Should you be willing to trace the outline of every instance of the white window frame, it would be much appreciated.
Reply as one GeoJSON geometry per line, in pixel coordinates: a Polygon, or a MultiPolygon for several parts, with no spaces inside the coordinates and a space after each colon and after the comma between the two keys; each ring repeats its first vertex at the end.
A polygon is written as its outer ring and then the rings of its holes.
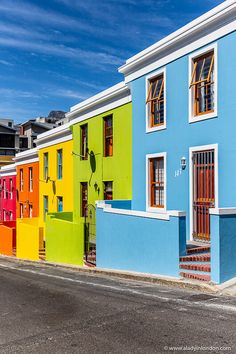
{"type": "Polygon", "coordinates": [[[146,133],[149,133],[157,131],[166,129],[166,106],[167,108],[166,101],[166,69],[165,67],[163,68],[158,70],[146,76],[145,86],[146,86],[145,94],[146,114],[146,133]],[[148,96],[150,80],[153,79],[162,74],[163,74],[164,80],[164,124],[157,127],[150,127],[149,124],[149,104],[146,103],[147,97],[148,96]]]}
{"type": "Polygon", "coordinates": [[[24,208],[23,203],[20,203],[20,218],[23,218],[24,214],[24,208]]]}
{"type": "Polygon", "coordinates": [[[213,44],[203,48],[202,49],[192,53],[189,57],[189,68],[188,81],[189,101],[189,123],[193,123],[209,119],[218,117],[218,47],[217,42],[213,44]],[[193,111],[193,103],[194,103],[193,99],[192,88],[189,88],[190,82],[191,82],[193,66],[193,60],[198,57],[211,51],[213,50],[214,52],[214,111],[210,113],[204,114],[198,116],[194,116],[193,111]]]}
{"type": "Polygon", "coordinates": [[[4,179],[3,182],[3,199],[6,199],[7,193],[6,187],[7,189],[6,184],[6,179],[4,179]]]}
{"type": "Polygon", "coordinates": [[[29,204],[29,218],[32,218],[33,216],[33,205],[31,204],[29,204]]]}
{"type": "Polygon", "coordinates": [[[167,160],[167,153],[165,152],[160,152],[162,153],[158,153],[150,154],[146,155],[146,211],[150,212],[161,213],[165,213],[167,209],[166,201],[167,201],[166,195],[167,193],[167,176],[166,172],[167,160]],[[159,157],[163,157],[164,159],[164,206],[163,208],[159,207],[151,207],[150,204],[150,159],[157,158],[159,157]]]}
{"type": "Polygon", "coordinates": [[[33,167],[29,167],[29,192],[33,192],[33,167]]]}
{"type": "Polygon", "coordinates": [[[9,199],[12,200],[13,198],[13,180],[11,177],[9,180],[9,199]]]}
{"type": "Polygon", "coordinates": [[[211,144],[207,145],[190,147],[189,150],[189,189],[190,203],[189,207],[190,213],[190,219],[189,217],[190,223],[190,228],[189,226],[190,234],[190,239],[192,242],[193,238],[193,187],[193,163],[192,158],[193,152],[203,151],[208,150],[214,150],[214,154],[215,164],[214,168],[215,170],[215,208],[218,208],[219,199],[218,178],[218,144],[211,144]]]}
{"type": "Polygon", "coordinates": [[[23,191],[24,185],[23,173],[23,169],[20,169],[20,191],[23,191]]]}

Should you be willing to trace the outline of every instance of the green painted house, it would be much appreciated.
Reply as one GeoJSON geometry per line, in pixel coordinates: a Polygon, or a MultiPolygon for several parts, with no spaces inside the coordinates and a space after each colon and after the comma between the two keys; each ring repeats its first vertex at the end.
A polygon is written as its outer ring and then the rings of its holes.
{"type": "Polygon", "coordinates": [[[128,87],[122,82],[72,107],[67,115],[70,120],[69,124],[73,138],[73,176],[70,177],[73,184],[73,200],[71,204],[73,208],[70,213],[49,213],[46,219],[46,258],[50,261],[83,265],[94,265],[96,261],[96,216],[95,209],[97,200],[132,200],[132,118],[131,95],[128,87]]]}

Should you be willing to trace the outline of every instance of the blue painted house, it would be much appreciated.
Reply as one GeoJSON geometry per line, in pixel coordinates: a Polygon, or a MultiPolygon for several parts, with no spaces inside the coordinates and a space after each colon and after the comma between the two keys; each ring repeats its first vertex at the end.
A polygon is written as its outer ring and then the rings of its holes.
{"type": "Polygon", "coordinates": [[[133,198],[129,205],[121,201],[106,204],[100,203],[97,208],[97,265],[101,267],[188,278],[219,283],[223,282],[236,276],[236,86],[236,1],[225,1],[220,5],[167,37],[129,59],[119,70],[125,77],[125,81],[131,90],[133,106],[132,138],[133,160],[133,198]]]}

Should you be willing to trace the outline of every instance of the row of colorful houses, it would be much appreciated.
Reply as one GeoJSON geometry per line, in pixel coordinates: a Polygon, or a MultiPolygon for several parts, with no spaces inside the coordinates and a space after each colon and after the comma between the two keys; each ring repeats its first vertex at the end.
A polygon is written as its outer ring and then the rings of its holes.
{"type": "Polygon", "coordinates": [[[69,123],[38,136],[35,149],[16,155],[15,164],[1,169],[1,198],[0,253],[7,254],[6,250],[20,258],[35,259],[45,258],[49,261],[82,265],[95,265],[104,268],[132,271],[221,283],[236,276],[236,214],[235,161],[236,142],[235,138],[236,28],[236,2],[228,0],[204,15],[126,61],[119,70],[124,76],[124,81],[73,107],[67,115],[69,123]]]}
{"type": "Polygon", "coordinates": [[[36,260],[45,258],[49,261],[63,262],[73,264],[95,264],[96,227],[95,222],[95,200],[131,199],[131,98],[129,89],[123,82],[111,88],[72,108],[68,115],[74,119],[69,123],[40,135],[36,141],[37,147],[16,155],[14,164],[2,168],[0,173],[1,185],[1,204],[0,208],[1,218],[0,232],[2,240],[2,245],[9,250],[2,254],[15,255],[20,258],[36,260]],[[11,239],[5,237],[11,232],[11,239]]]}

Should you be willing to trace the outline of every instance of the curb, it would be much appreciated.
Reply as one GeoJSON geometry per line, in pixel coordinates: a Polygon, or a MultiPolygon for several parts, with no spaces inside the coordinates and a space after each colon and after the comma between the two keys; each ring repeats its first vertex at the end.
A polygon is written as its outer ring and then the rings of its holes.
{"type": "Polygon", "coordinates": [[[113,270],[102,268],[91,268],[84,266],[71,265],[60,263],[45,261],[36,261],[25,259],[21,259],[9,256],[0,255],[0,259],[6,259],[11,262],[16,263],[20,263],[32,265],[39,265],[44,266],[71,270],[86,274],[97,276],[106,276],[110,277],[142,282],[162,285],[194,290],[215,294],[219,292],[218,286],[212,283],[204,283],[196,281],[187,281],[184,279],[180,279],[172,277],[167,277],[159,275],[135,272],[125,271],[113,270]]]}

